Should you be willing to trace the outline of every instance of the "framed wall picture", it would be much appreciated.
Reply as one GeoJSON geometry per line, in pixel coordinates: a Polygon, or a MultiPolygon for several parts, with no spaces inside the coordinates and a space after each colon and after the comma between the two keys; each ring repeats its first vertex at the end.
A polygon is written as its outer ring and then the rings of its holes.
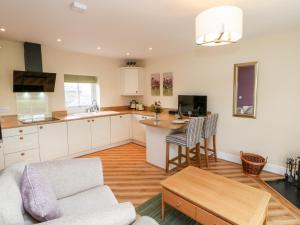
{"type": "Polygon", "coordinates": [[[173,96],[173,74],[172,72],[168,72],[163,74],[163,95],[166,96],[173,96]]]}
{"type": "Polygon", "coordinates": [[[151,95],[154,96],[160,96],[160,74],[158,73],[153,73],[155,74],[151,74],[151,95]]]}

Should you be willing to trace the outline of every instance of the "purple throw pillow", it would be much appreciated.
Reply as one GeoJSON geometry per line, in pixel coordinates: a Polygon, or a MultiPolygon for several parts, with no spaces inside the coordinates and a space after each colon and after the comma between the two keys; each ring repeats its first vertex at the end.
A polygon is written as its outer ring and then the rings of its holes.
{"type": "Polygon", "coordinates": [[[43,176],[41,174],[34,166],[27,165],[24,170],[21,181],[21,193],[24,207],[27,213],[31,215],[35,219],[40,222],[56,219],[62,216],[56,196],[53,190],[49,181],[43,176]]]}

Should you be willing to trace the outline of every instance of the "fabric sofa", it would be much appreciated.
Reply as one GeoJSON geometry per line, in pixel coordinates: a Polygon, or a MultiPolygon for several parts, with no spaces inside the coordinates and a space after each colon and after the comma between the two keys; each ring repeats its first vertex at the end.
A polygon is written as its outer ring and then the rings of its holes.
{"type": "Polygon", "coordinates": [[[20,183],[22,174],[26,164],[22,163],[16,164],[3,171],[0,177],[0,225],[29,225],[33,224],[50,225],[127,225],[131,224],[138,225],[158,225],[152,218],[140,218],[136,221],[136,214],[134,206],[129,202],[119,203],[109,187],[104,184],[101,160],[96,158],[92,159],[78,159],[40,163],[35,165],[43,175],[47,177],[50,182],[58,200],[63,214],[61,218],[41,223],[35,221],[24,211],[20,191],[20,183]]]}

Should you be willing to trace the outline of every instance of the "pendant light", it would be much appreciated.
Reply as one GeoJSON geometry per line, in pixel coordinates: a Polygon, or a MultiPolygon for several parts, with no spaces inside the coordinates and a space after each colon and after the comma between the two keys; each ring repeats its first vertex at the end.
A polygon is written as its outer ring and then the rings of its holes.
{"type": "Polygon", "coordinates": [[[228,44],[236,42],[242,38],[243,30],[243,12],[240,8],[233,6],[220,6],[218,7],[210,8],[200,13],[196,18],[196,43],[200,45],[207,46],[216,46],[228,44]]]}

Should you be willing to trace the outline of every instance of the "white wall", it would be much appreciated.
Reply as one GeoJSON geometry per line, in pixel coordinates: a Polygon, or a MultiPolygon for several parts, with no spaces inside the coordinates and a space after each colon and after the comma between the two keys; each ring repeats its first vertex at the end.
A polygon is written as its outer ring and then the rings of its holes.
{"type": "Polygon", "coordinates": [[[208,110],[220,114],[217,139],[219,151],[238,155],[240,150],[255,152],[269,157],[270,162],[277,165],[283,165],[286,157],[300,155],[300,119],[299,115],[300,109],[300,46],[298,42],[300,38],[300,31],[283,35],[272,36],[249,40],[244,40],[237,44],[213,48],[198,47],[194,52],[185,55],[146,60],[146,87],[145,104],[149,105],[156,100],[161,100],[163,107],[177,108],[177,94],[196,94],[208,96],[208,110]],[[259,61],[257,120],[232,117],[233,93],[233,64],[238,63],[248,62],[251,61],[259,61]],[[150,90],[150,73],[174,72],[174,97],[152,97],[150,90]]]}
{"type": "MultiPolygon", "coordinates": [[[[42,46],[43,67],[44,71],[57,73],[55,92],[53,93],[49,93],[49,98],[50,110],[52,111],[65,109],[64,102],[64,89],[63,85],[64,79],[64,74],[93,75],[98,77],[100,85],[101,97],[100,101],[102,106],[116,106],[127,105],[128,99],[121,97],[119,92],[120,78],[119,67],[123,65],[123,60],[102,57],[64,51],[42,46]]],[[[16,114],[16,97],[12,90],[12,86],[13,70],[24,70],[24,58],[23,43],[6,41],[0,40],[0,46],[2,47],[0,50],[0,107],[9,107],[9,112],[4,114],[16,114]]]]}

